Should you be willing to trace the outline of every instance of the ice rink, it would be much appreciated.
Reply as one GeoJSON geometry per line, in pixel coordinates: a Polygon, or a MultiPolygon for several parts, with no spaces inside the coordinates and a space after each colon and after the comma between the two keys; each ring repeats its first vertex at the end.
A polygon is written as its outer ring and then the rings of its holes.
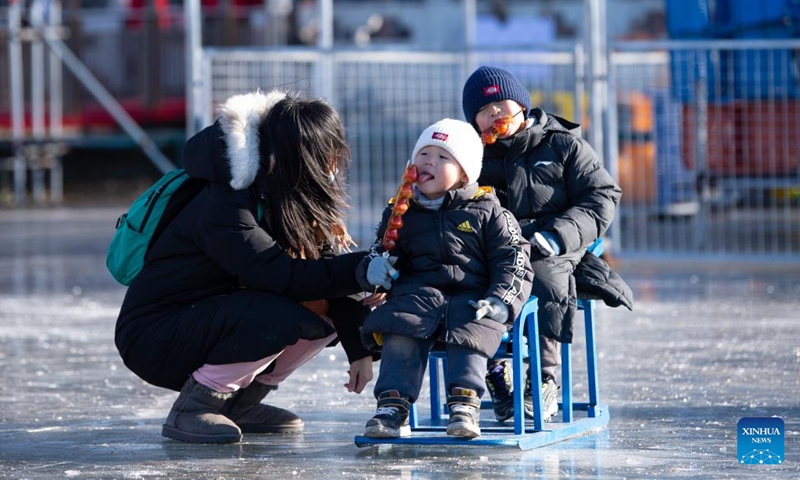
{"type": "MultiPolygon", "coordinates": [[[[601,400],[610,406],[610,424],[600,432],[565,443],[524,451],[497,448],[388,446],[359,448],[352,442],[376,407],[370,392],[358,395],[345,392],[347,361],[340,347],[329,348],[287,381],[266,401],[297,412],[306,422],[304,434],[291,436],[246,435],[243,443],[231,445],[192,445],[169,440],[160,435],[161,425],[177,393],[144,384],[124,367],[113,344],[114,324],[125,290],[104,270],[105,250],[121,208],[0,210],[0,478],[187,478],[239,479],[244,478],[310,479],[367,478],[435,479],[746,478],[800,478],[800,264],[622,260],[616,268],[632,286],[637,301],[633,312],[599,306],[597,327],[601,400]],[[742,417],[781,417],[785,423],[785,461],[779,465],[740,465],[737,460],[737,423],[742,417]]],[[[582,357],[575,355],[576,396],[585,386],[582,357]]]]}

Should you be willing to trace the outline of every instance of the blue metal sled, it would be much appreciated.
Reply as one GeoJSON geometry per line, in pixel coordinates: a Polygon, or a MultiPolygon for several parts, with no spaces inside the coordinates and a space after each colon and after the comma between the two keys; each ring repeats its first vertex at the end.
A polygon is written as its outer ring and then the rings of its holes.
{"type": "MultiPolygon", "coordinates": [[[[599,401],[597,360],[594,323],[595,317],[595,300],[579,299],[578,306],[584,315],[588,386],[588,402],[573,402],[571,350],[571,344],[562,344],[562,401],[558,404],[562,416],[544,424],[541,388],[542,381],[540,365],[538,323],[538,301],[536,297],[531,297],[514,323],[513,329],[504,336],[503,342],[493,358],[510,358],[512,362],[512,379],[514,387],[514,413],[513,422],[503,423],[492,420],[480,420],[481,436],[474,439],[462,439],[446,435],[448,417],[441,386],[445,369],[444,352],[434,350],[429,355],[430,398],[430,419],[420,420],[416,406],[412,404],[409,419],[412,436],[399,438],[372,438],[361,435],[355,436],[355,444],[359,447],[385,444],[482,446],[515,447],[524,450],[541,447],[596,432],[608,423],[610,417],[608,407],[599,401]],[[525,420],[523,409],[525,358],[530,361],[531,384],[538,387],[533,389],[534,420],[525,420]],[[522,333],[527,328],[527,338],[522,333]],[[526,339],[533,339],[529,346],[526,339]]],[[[589,250],[598,255],[602,253],[602,240],[597,240],[589,250]]],[[[483,401],[482,409],[492,409],[491,401],[483,401]]]]}

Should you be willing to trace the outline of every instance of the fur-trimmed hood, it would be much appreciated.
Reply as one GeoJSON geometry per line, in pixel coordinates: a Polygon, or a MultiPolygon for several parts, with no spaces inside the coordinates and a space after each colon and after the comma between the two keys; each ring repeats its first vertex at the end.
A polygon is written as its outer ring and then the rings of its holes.
{"type": "Polygon", "coordinates": [[[261,122],[276,103],[286,97],[286,92],[272,91],[265,93],[257,91],[251,93],[233,96],[224,102],[218,110],[218,119],[215,124],[206,128],[187,141],[184,156],[184,167],[192,177],[205,179],[214,182],[227,183],[235,190],[242,190],[251,186],[255,180],[260,168],[259,139],[258,128],[261,122]]]}

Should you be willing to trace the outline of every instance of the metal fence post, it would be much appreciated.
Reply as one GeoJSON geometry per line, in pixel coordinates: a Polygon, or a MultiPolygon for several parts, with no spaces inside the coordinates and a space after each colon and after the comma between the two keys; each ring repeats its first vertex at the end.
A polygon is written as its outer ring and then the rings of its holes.
{"type": "MultiPolygon", "coordinates": [[[[606,128],[607,136],[605,162],[608,169],[613,178],[620,182],[619,167],[619,143],[618,134],[619,130],[617,108],[616,85],[615,73],[613,63],[610,61],[612,52],[607,49],[608,81],[608,102],[609,108],[607,109],[606,128]]],[[[609,246],[614,248],[616,252],[621,251],[621,219],[623,214],[620,210],[625,208],[622,206],[618,206],[617,213],[608,230],[607,236],[612,239],[609,246]]]]}
{"type": "Polygon", "coordinates": [[[21,12],[22,6],[19,0],[10,0],[8,17],[9,37],[9,69],[11,93],[12,127],[12,140],[14,160],[14,205],[19,206],[24,204],[26,199],[27,167],[21,149],[25,134],[24,119],[24,90],[23,83],[24,79],[21,40],[21,12]]]}
{"type": "MultiPolygon", "coordinates": [[[[53,204],[60,204],[63,200],[63,167],[62,156],[67,149],[61,142],[64,136],[63,127],[63,92],[62,83],[63,79],[61,62],[57,55],[51,51],[48,56],[49,80],[49,137],[57,144],[50,147],[50,199],[53,204]]],[[[61,26],[62,17],[61,0],[54,0],[50,2],[46,21],[48,30],[52,32],[58,32],[61,26]]]]}
{"type": "Polygon", "coordinates": [[[186,79],[186,102],[187,106],[186,119],[186,135],[187,139],[200,131],[203,127],[202,113],[204,109],[202,102],[203,83],[201,66],[202,50],[202,37],[200,0],[184,0],[185,29],[186,38],[185,43],[186,53],[185,57],[187,74],[186,79]]]}
{"type": "Polygon", "coordinates": [[[45,55],[44,46],[41,38],[44,25],[44,6],[42,0],[34,0],[30,6],[29,14],[30,24],[33,29],[33,34],[31,40],[30,56],[31,74],[30,78],[31,98],[31,115],[32,137],[33,143],[28,146],[27,150],[29,154],[27,158],[31,173],[31,179],[32,197],[34,204],[43,204],[46,199],[45,182],[46,158],[44,154],[46,137],[45,126],[45,55]]]}
{"type": "Polygon", "coordinates": [[[695,84],[695,93],[697,124],[697,132],[695,144],[695,174],[699,207],[695,218],[694,241],[694,246],[697,250],[701,250],[706,238],[706,210],[709,205],[710,192],[709,177],[707,165],[708,141],[708,64],[706,56],[701,51],[697,58],[698,77],[695,84]]]}
{"type": "Polygon", "coordinates": [[[605,160],[605,151],[604,136],[605,130],[604,121],[608,106],[607,101],[607,68],[606,64],[607,58],[605,12],[606,5],[605,0],[584,0],[585,12],[588,23],[584,42],[588,44],[589,77],[591,94],[589,99],[590,117],[590,142],[602,160],[605,160]]]}
{"type": "Polygon", "coordinates": [[[335,78],[334,70],[335,66],[333,48],[333,5],[332,0],[323,0],[319,2],[320,32],[318,39],[318,47],[321,53],[319,60],[316,64],[316,71],[314,75],[313,83],[315,91],[313,95],[325,98],[333,105],[336,105],[335,90],[334,86],[335,78]]]}

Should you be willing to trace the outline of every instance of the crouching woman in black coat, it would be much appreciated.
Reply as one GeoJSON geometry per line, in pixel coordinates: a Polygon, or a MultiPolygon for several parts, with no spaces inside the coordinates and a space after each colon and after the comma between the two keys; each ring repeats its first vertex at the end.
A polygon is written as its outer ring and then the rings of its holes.
{"type": "Polygon", "coordinates": [[[341,179],[349,154],[340,117],[326,102],[274,91],[232,97],[221,107],[219,120],[187,141],[183,165],[191,177],[185,187],[198,192],[153,242],[142,270],[129,286],[117,323],[115,341],[125,365],[146,382],[181,392],[163,426],[162,435],[186,442],[238,442],[242,433],[285,433],[302,431],[303,421],[292,412],[260,403],[267,393],[339,336],[350,362],[348,390],[360,393],[372,377],[372,356],[361,344],[358,330],[369,309],[367,305],[347,297],[360,291],[354,272],[364,253],[348,253],[351,242],[341,219],[346,203],[341,179]]]}

